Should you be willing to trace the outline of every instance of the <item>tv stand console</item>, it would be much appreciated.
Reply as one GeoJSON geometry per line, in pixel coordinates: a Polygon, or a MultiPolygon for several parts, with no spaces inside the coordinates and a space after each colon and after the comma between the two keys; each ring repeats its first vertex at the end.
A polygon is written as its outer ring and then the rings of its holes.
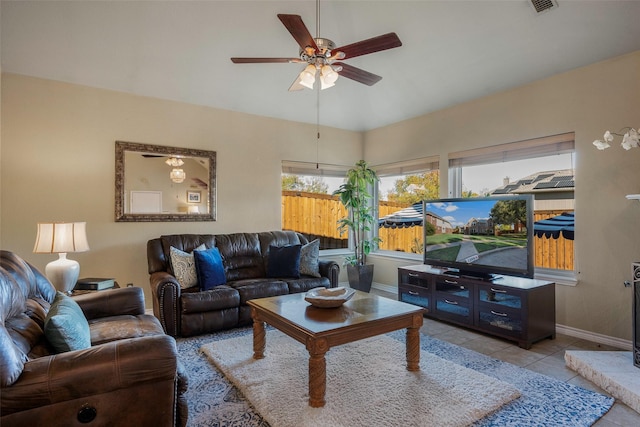
{"type": "Polygon", "coordinates": [[[423,264],[398,268],[398,300],[427,308],[425,316],[452,323],[517,342],[520,347],[529,349],[534,342],[547,338],[555,339],[555,283],[546,281],[502,275],[490,280],[454,275],[451,271],[423,264]]]}

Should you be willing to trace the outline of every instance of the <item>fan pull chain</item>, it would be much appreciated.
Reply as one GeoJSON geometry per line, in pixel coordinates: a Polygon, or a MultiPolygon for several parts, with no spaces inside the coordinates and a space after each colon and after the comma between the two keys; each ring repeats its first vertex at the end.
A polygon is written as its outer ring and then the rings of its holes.
{"type": "Polygon", "coordinates": [[[319,127],[320,119],[320,90],[318,85],[317,92],[317,115],[316,119],[317,127],[317,131],[316,152],[316,169],[319,169],[319,151],[320,131],[319,127]]]}

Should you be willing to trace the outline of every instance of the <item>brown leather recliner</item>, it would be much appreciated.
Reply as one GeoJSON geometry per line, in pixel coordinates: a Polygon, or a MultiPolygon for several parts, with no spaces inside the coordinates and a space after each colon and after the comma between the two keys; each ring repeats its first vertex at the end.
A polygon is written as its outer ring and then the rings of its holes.
{"type": "Polygon", "coordinates": [[[0,423],[3,427],[32,425],[63,426],[95,425],[184,426],[187,420],[187,404],[182,395],[186,390],[187,382],[179,362],[174,338],[165,334],[156,318],[145,314],[144,298],[141,288],[127,288],[102,291],[75,297],[90,325],[91,345],[88,349],[56,353],[43,332],[44,321],[56,294],[55,289],[39,271],[12,252],[2,250],[0,256],[0,423]]]}
{"type": "Polygon", "coordinates": [[[222,234],[217,235],[201,234],[184,234],[163,236],[147,241],[147,254],[154,313],[168,335],[186,337],[251,324],[250,309],[246,302],[251,299],[303,292],[316,287],[337,287],[340,268],[335,261],[319,260],[319,272],[321,277],[302,276],[298,278],[279,277],[267,278],[267,266],[270,246],[282,246],[309,243],[305,236],[293,231],[272,231],[270,232],[222,234]],[[208,248],[217,247],[222,255],[227,283],[206,291],[200,291],[198,286],[192,288],[182,289],[172,270],[170,259],[170,247],[186,252],[191,252],[202,244],[208,248]]]}

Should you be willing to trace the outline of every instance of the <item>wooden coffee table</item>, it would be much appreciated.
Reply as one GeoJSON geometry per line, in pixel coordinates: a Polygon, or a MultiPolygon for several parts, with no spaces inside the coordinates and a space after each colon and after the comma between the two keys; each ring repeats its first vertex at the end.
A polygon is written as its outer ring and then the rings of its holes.
{"type": "Polygon", "coordinates": [[[253,358],[258,359],[263,358],[266,343],[265,322],[305,345],[309,353],[309,405],[313,407],[321,407],[325,405],[326,378],[326,365],[325,354],[331,347],[406,328],[406,355],[407,371],[419,371],[420,349],[419,329],[422,325],[424,309],[402,302],[357,291],[355,295],[340,308],[315,308],[304,300],[304,293],[299,293],[251,300],[246,303],[250,306],[253,323],[253,358]]]}

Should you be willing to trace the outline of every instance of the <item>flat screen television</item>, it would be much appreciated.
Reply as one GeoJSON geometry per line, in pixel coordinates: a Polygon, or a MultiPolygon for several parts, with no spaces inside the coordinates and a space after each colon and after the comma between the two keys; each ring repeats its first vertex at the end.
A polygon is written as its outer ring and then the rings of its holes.
{"type": "Polygon", "coordinates": [[[424,247],[424,263],[434,266],[443,267],[454,274],[490,279],[500,275],[508,275],[532,278],[534,273],[533,230],[533,197],[529,195],[515,195],[478,198],[439,199],[423,201],[424,247]]]}

